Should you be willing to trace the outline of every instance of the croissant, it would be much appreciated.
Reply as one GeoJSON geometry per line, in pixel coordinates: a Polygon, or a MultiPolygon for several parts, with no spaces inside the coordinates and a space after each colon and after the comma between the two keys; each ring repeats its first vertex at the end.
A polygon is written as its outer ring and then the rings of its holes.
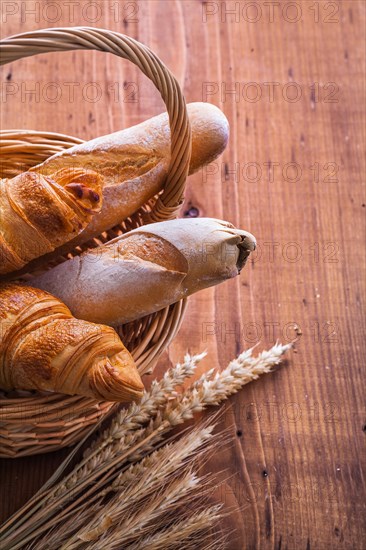
{"type": "Polygon", "coordinates": [[[5,274],[19,269],[25,265],[31,260],[53,250],[79,234],[90,222],[94,213],[100,211],[102,204],[102,178],[97,172],[80,169],[64,168],[47,177],[33,172],[25,172],[13,178],[0,180],[0,274],[5,274]]]}
{"type": "Polygon", "coordinates": [[[73,395],[75,394],[101,400],[124,402],[135,400],[141,396],[144,388],[135,363],[116,333],[112,328],[76,319],[62,302],[46,292],[17,284],[0,285],[0,388],[8,391],[14,389],[52,391],[73,395]]]}

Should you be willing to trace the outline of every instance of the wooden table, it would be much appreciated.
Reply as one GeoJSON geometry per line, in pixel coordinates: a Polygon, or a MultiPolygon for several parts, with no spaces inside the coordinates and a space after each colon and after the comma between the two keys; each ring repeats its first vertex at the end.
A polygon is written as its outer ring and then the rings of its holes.
{"type": "MultiPolygon", "coordinates": [[[[232,444],[213,457],[207,468],[224,472],[216,495],[232,509],[223,526],[232,530],[230,550],[262,548],[314,550],[363,548],[364,482],[360,461],[366,433],[362,380],[365,363],[365,342],[362,311],[365,269],[364,242],[365,235],[364,154],[364,74],[365,4],[362,0],[274,2],[202,2],[197,0],[118,2],[55,2],[2,2],[3,35],[44,27],[83,25],[104,27],[124,32],[150,46],[177,76],[189,101],[209,101],[223,109],[231,124],[230,144],[222,157],[207,169],[190,178],[183,213],[195,207],[201,216],[224,218],[256,234],[259,250],[239,278],[191,298],[183,328],[160,362],[159,373],[189,350],[194,353],[207,348],[210,356],[201,367],[223,366],[241,350],[259,343],[257,350],[294,339],[296,324],[303,333],[285,368],[245,388],[225,406],[222,424],[232,431],[232,444]]],[[[24,128],[64,132],[87,139],[131,125],[163,110],[162,100],[133,65],[101,53],[79,52],[38,56],[2,68],[1,128],[24,128]]],[[[6,518],[35,492],[65,456],[67,451],[27,459],[1,460],[1,516],[6,518]]]]}

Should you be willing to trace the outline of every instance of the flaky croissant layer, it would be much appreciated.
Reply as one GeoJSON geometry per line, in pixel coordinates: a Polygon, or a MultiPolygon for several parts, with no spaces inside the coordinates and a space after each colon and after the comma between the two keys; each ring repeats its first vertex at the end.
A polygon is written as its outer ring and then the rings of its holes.
{"type": "Polygon", "coordinates": [[[44,176],[31,172],[25,172],[13,178],[0,180],[0,275],[19,270],[31,260],[54,250],[80,233],[89,223],[95,213],[100,211],[102,202],[102,177],[95,172],[82,169],[64,168],[49,176],[44,176]]]}
{"type": "Polygon", "coordinates": [[[114,330],[108,327],[76,319],[63,303],[46,292],[16,284],[0,285],[0,388],[7,390],[19,389],[26,390],[45,390],[74,395],[80,395],[102,400],[126,402],[138,399],[142,394],[144,388],[134,361],[114,330]]]}

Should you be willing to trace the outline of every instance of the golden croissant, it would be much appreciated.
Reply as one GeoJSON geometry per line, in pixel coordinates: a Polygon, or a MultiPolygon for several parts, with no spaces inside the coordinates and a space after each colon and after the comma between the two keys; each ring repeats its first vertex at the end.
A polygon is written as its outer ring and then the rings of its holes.
{"type": "Polygon", "coordinates": [[[102,204],[102,178],[97,172],[80,169],[64,168],[47,177],[33,172],[25,172],[11,179],[0,179],[0,275],[20,269],[31,260],[54,250],[80,233],[91,221],[93,214],[100,211],[102,204]]]}
{"type": "Polygon", "coordinates": [[[73,395],[75,394],[102,400],[126,402],[140,398],[144,388],[132,357],[112,328],[76,319],[62,302],[46,292],[17,284],[0,285],[0,388],[8,391],[14,389],[51,391],[73,395]]]}

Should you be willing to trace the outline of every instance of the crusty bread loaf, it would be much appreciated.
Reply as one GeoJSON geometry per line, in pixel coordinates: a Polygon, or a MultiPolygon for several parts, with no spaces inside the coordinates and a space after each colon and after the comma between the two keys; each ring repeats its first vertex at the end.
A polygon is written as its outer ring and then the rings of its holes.
{"type": "Polygon", "coordinates": [[[7,390],[26,390],[30,389],[52,391],[73,395],[81,395],[100,400],[127,402],[142,397],[143,385],[132,357],[123,345],[116,332],[109,327],[98,325],[74,318],[66,306],[57,299],[44,291],[16,284],[0,285],[0,388],[7,390]]]}
{"type": "Polygon", "coordinates": [[[152,224],[136,229],[97,248],[65,262],[30,281],[31,285],[48,291],[59,298],[70,308],[74,315],[80,318],[113,326],[139,318],[158,310],[204,288],[212,286],[235,276],[239,273],[251,251],[255,249],[255,239],[251,234],[235,228],[230,223],[208,218],[182,219],[152,224]]]}
{"type": "MultiPolygon", "coordinates": [[[[51,157],[31,170],[46,175],[69,166],[96,171],[103,176],[103,207],[83,232],[53,254],[44,258],[45,264],[55,257],[66,253],[74,248],[118,224],[131,215],[162,189],[167,173],[170,161],[170,131],[167,112],[133,127],[83,143],[51,157]]],[[[229,125],[225,116],[216,106],[206,103],[190,103],[187,107],[192,130],[192,154],[190,164],[190,175],[212,161],[225,149],[229,134],[229,125]]]]}
{"type": "MultiPolygon", "coordinates": [[[[158,165],[163,172],[158,171],[164,178],[170,161],[170,131],[167,113],[163,113],[139,124],[111,134],[99,137],[56,154],[31,170],[47,175],[58,169],[70,166],[95,170],[105,176],[105,187],[116,187],[122,183],[145,175],[158,165]]],[[[186,104],[192,131],[192,150],[189,173],[192,174],[218,157],[226,147],[229,135],[229,125],[227,119],[221,110],[212,104],[201,102],[186,104]]],[[[147,188],[146,193],[151,196],[159,189],[159,181],[152,183],[148,180],[143,179],[141,185],[147,188]],[[153,194],[148,190],[150,185],[155,186],[153,194]]]]}

